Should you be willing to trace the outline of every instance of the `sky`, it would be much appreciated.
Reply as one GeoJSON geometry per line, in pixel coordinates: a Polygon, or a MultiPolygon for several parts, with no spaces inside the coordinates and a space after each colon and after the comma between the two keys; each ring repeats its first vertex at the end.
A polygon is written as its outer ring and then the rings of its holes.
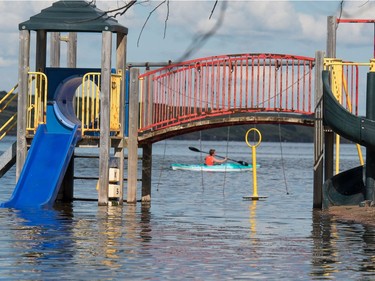
{"type": "MultiPolygon", "coordinates": [[[[327,16],[356,19],[375,19],[375,0],[337,1],[257,1],[243,0],[219,1],[214,9],[215,0],[195,1],[170,0],[169,5],[163,4],[156,8],[162,1],[139,1],[122,16],[115,18],[129,29],[127,44],[127,63],[180,61],[219,55],[249,53],[264,53],[287,54],[314,57],[316,51],[326,51],[327,16]],[[216,31],[205,40],[201,40],[211,29],[216,31]]],[[[54,1],[8,1],[0,0],[0,90],[8,91],[18,82],[18,25],[51,5],[54,1]]],[[[345,60],[367,62],[374,56],[374,24],[348,23],[340,23],[337,30],[337,57],[345,60]]],[[[77,67],[100,67],[101,34],[78,34],[78,42],[77,67]]],[[[112,1],[96,0],[96,7],[104,11],[122,6],[128,1],[112,1]]],[[[32,32],[31,47],[31,70],[33,70],[33,54],[35,54],[35,32],[32,32]]],[[[65,46],[63,42],[61,51],[62,57],[61,66],[64,66],[65,46]]]]}

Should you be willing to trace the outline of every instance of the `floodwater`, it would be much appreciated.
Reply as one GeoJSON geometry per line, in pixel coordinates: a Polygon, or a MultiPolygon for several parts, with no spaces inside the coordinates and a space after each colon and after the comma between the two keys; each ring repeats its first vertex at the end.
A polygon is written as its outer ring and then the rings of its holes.
{"type": "MultiPolygon", "coordinates": [[[[0,209],[0,280],[374,280],[375,262],[375,228],[353,223],[343,223],[324,213],[312,210],[313,144],[263,143],[257,148],[257,163],[262,166],[257,170],[258,195],[268,197],[260,201],[247,201],[242,198],[253,194],[253,173],[207,173],[183,171],[173,171],[168,167],[172,163],[197,163],[205,156],[189,150],[189,145],[208,152],[208,148],[216,148],[217,154],[235,159],[251,162],[251,150],[245,143],[235,142],[164,141],[153,145],[153,175],[151,204],[141,204],[112,207],[98,207],[95,201],[80,201],[51,210],[24,210],[0,209]]],[[[96,199],[95,182],[75,180],[75,198],[96,199]]],[[[87,160],[75,159],[76,174],[90,176],[97,174],[98,166],[96,159],[87,160]]],[[[8,200],[14,187],[14,168],[0,180],[0,202],[8,200]]],[[[342,168],[347,169],[358,165],[355,146],[342,145],[342,168]]]]}

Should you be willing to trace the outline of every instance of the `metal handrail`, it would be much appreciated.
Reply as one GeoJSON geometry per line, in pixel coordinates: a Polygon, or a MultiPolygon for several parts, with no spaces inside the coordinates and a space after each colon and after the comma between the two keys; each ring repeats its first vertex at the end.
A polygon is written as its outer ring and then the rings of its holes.
{"type": "MultiPolygon", "coordinates": [[[[81,91],[76,97],[76,114],[82,122],[82,134],[89,133],[100,133],[100,96],[101,74],[100,72],[90,72],[83,75],[81,91]]],[[[118,72],[111,75],[110,111],[111,112],[110,119],[110,128],[111,132],[119,132],[121,128],[120,119],[120,92],[123,73],[120,69],[118,72]]]]}
{"type": "Polygon", "coordinates": [[[48,81],[47,77],[44,73],[40,72],[29,72],[28,102],[27,111],[27,130],[35,133],[36,130],[39,124],[45,124],[46,122],[47,101],[47,97],[48,81]]]}
{"type": "MultiPolygon", "coordinates": [[[[10,130],[12,130],[17,123],[17,118],[16,120],[17,113],[16,111],[0,128],[0,140],[1,140],[8,134],[10,130]]],[[[0,113],[3,113],[4,111],[10,104],[14,99],[18,97],[18,93],[14,94],[13,94],[16,89],[18,88],[18,84],[16,84],[0,101],[0,106],[2,106],[0,109],[0,113]],[[2,104],[5,103],[4,105],[2,104]]]]}

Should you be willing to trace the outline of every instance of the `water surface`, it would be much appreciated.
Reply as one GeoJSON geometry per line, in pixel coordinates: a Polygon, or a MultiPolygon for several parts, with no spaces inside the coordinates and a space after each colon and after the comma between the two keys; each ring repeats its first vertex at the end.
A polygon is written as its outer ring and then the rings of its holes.
{"type": "MultiPolygon", "coordinates": [[[[261,201],[247,201],[242,198],[253,194],[252,173],[207,173],[183,171],[173,171],[168,167],[172,163],[196,163],[201,161],[205,155],[187,150],[190,145],[205,151],[215,147],[218,154],[235,159],[251,162],[251,151],[244,142],[211,142],[163,141],[153,146],[152,203],[148,204],[127,205],[116,207],[98,207],[96,201],[78,201],[49,210],[24,210],[0,209],[0,279],[6,280],[231,280],[373,280],[375,256],[375,229],[360,224],[339,222],[326,214],[312,209],[313,144],[262,143],[257,150],[257,161],[262,166],[258,170],[258,195],[268,197],[261,201]]],[[[95,182],[75,180],[75,197],[96,199],[95,182]]],[[[98,168],[98,160],[75,159],[76,174],[89,176],[96,175],[98,168]]],[[[14,187],[14,168],[1,180],[0,201],[7,201],[14,187]]],[[[355,146],[344,145],[342,169],[347,169],[358,165],[355,146]]],[[[142,188],[138,188],[138,199],[142,188]]]]}

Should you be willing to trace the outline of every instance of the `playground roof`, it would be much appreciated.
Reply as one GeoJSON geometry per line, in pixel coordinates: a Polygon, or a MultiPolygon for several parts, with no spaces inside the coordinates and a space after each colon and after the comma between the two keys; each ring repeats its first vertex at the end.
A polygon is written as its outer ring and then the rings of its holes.
{"type": "Polygon", "coordinates": [[[51,32],[97,32],[108,31],[126,34],[128,33],[128,29],[120,24],[115,19],[111,18],[103,11],[97,8],[94,4],[81,0],[62,0],[52,4],[52,6],[42,10],[39,14],[30,17],[30,19],[19,24],[19,30],[43,30],[51,32]]]}

